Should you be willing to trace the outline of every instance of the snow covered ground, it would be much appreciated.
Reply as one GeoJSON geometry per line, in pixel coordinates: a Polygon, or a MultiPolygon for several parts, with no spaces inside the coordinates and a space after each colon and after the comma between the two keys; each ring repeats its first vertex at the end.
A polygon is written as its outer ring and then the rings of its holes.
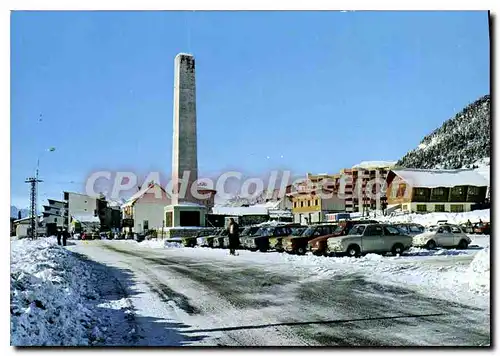
{"type": "Polygon", "coordinates": [[[55,238],[41,238],[37,241],[21,240],[12,240],[11,248],[11,346],[32,346],[91,345],[98,342],[101,335],[98,325],[99,321],[98,316],[93,309],[92,302],[99,296],[90,283],[91,273],[86,264],[69,251],[57,245],[55,238]]]}
{"type": "MultiPolygon", "coordinates": [[[[490,237],[486,235],[469,235],[472,240],[469,250],[444,249],[430,250],[419,248],[412,248],[401,256],[396,257],[370,254],[360,258],[339,257],[335,258],[327,258],[310,254],[303,256],[289,255],[285,253],[264,253],[245,251],[239,251],[238,262],[271,265],[288,270],[292,269],[302,274],[311,272],[315,273],[315,278],[328,278],[340,274],[355,271],[378,283],[385,283],[405,285],[427,295],[433,296],[438,289],[442,296],[467,304],[480,305],[484,307],[489,306],[489,243],[490,237]]],[[[176,249],[179,254],[192,257],[226,259],[231,258],[226,250],[205,248],[184,248],[180,245],[166,244],[160,240],[138,244],[138,248],[149,249],[176,249]]]]}
{"type": "Polygon", "coordinates": [[[123,346],[238,345],[451,345],[488,345],[490,284],[490,236],[471,235],[472,243],[468,250],[440,249],[433,251],[413,248],[401,256],[395,257],[369,254],[361,258],[334,258],[240,251],[238,256],[229,256],[227,250],[203,248],[183,248],[178,244],[152,240],[139,243],[132,240],[72,241],[67,249],[57,246],[53,237],[32,242],[26,240],[12,241],[11,294],[11,345],[119,345],[123,346]],[[389,318],[406,318],[405,314],[416,315],[442,315],[411,321],[374,321],[389,318]],[[339,319],[356,320],[360,329],[333,324],[320,324],[339,319]],[[85,261],[70,251],[85,255],[92,260],[85,261]],[[385,332],[396,325],[400,331],[396,333],[385,332]],[[462,328],[456,326],[464,320],[462,328]]]}

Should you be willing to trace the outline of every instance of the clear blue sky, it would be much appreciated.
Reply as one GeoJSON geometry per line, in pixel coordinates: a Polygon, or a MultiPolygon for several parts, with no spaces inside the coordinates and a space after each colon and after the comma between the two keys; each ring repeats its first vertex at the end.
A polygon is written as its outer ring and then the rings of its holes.
{"type": "Polygon", "coordinates": [[[469,103],[489,92],[489,41],[487,12],[83,12],[13,12],[11,18],[11,201],[20,208],[28,205],[28,187],[23,180],[34,173],[37,155],[42,152],[40,171],[44,182],[40,188],[40,198],[62,198],[62,190],[81,191],[84,179],[95,170],[131,170],[143,173],[156,169],[170,175],[174,57],[179,52],[193,52],[197,62],[198,147],[200,175],[210,175],[231,168],[260,176],[274,168],[288,168],[299,174],[328,172],[333,173],[364,160],[396,160],[418,144],[421,139],[469,103]],[[55,152],[43,152],[51,146],[57,147],[55,152]]]}

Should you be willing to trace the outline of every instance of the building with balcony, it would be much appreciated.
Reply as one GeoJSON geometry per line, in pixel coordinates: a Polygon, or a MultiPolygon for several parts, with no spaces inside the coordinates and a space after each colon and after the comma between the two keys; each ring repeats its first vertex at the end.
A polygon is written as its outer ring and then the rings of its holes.
{"type": "Polygon", "coordinates": [[[314,175],[308,173],[304,180],[296,184],[295,190],[287,195],[291,202],[292,206],[292,211],[295,223],[309,224],[325,222],[327,214],[345,211],[345,201],[338,196],[339,181],[340,179],[339,175],[330,175],[326,174],[314,175]]]}
{"type": "Polygon", "coordinates": [[[427,213],[425,212],[464,212],[471,211],[474,205],[484,203],[489,182],[480,174],[473,170],[469,169],[443,170],[431,169],[397,169],[389,171],[387,178],[387,204],[400,206],[402,211],[427,213]]]}

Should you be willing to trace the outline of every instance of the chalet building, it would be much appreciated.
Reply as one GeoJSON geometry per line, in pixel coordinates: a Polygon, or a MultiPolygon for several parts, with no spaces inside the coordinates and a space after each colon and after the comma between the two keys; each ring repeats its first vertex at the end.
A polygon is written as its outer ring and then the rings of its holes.
{"type": "Polygon", "coordinates": [[[388,172],[387,179],[387,203],[391,206],[401,206],[402,211],[413,212],[463,212],[472,211],[471,207],[476,204],[485,202],[488,182],[484,177],[473,170],[466,169],[448,170],[416,169],[395,169],[388,172]]]}
{"type": "Polygon", "coordinates": [[[292,201],[292,211],[295,223],[307,224],[318,223],[326,221],[326,214],[345,211],[345,201],[338,197],[339,175],[330,175],[326,174],[314,175],[308,173],[305,180],[297,184],[296,190],[286,195],[292,201]]]}

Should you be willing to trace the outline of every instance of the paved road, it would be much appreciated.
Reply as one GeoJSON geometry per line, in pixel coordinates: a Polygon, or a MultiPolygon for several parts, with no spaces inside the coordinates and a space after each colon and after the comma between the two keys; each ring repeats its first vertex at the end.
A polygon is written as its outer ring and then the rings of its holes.
{"type": "Polygon", "coordinates": [[[134,244],[117,241],[91,241],[87,243],[78,242],[69,248],[91,259],[101,286],[103,298],[112,302],[124,298],[129,305],[113,313],[126,312],[126,316],[108,315],[115,333],[106,343],[117,345],[155,345],[292,346],[403,346],[426,345],[490,345],[490,315],[489,311],[422,295],[408,289],[369,282],[357,273],[345,273],[333,278],[323,279],[310,275],[298,274],[281,266],[243,263],[236,257],[227,258],[183,255],[182,250],[144,249],[134,244]]]}

